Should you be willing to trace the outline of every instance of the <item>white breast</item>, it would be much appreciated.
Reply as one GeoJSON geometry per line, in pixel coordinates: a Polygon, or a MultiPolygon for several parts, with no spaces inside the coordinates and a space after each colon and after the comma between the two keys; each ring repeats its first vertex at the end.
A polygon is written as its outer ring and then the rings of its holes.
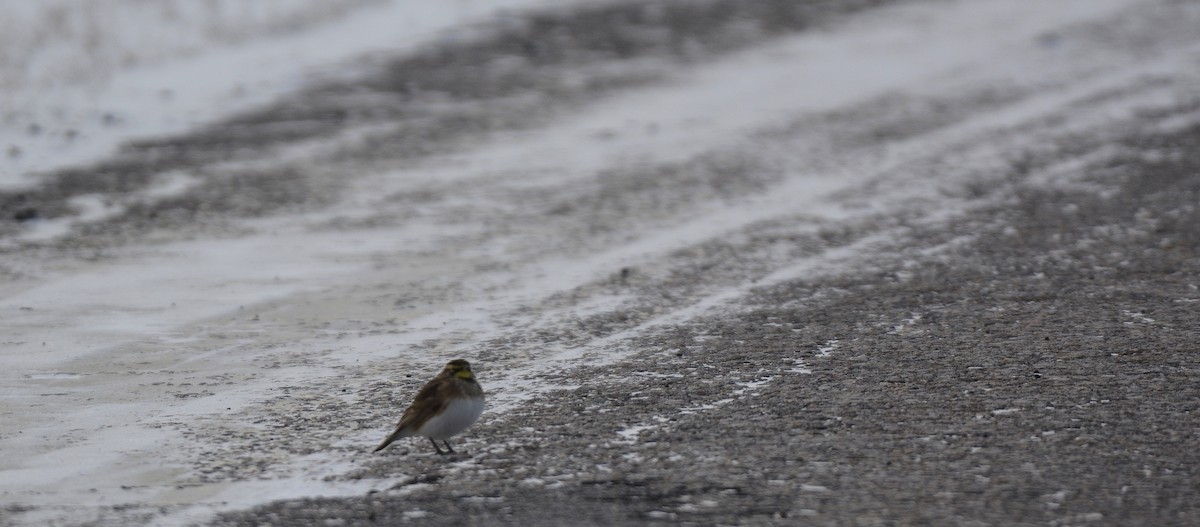
{"type": "Polygon", "coordinates": [[[459,398],[452,401],[442,413],[430,419],[417,431],[416,435],[443,440],[462,432],[474,423],[482,413],[485,405],[483,398],[459,398]]]}

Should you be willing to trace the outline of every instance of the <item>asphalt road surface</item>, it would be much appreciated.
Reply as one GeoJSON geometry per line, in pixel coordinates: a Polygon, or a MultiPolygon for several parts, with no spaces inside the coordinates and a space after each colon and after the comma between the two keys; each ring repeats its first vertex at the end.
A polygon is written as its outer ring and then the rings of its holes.
{"type": "Polygon", "coordinates": [[[3,524],[420,525],[1199,525],[1200,506],[1200,4],[1170,0],[899,2],[705,0],[698,2],[609,2],[511,16],[483,26],[469,39],[436,42],[418,53],[380,59],[255,111],[176,137],[139,141],[101,164],[54,172],[34,188],[0,194],[5,315],[12,334],[0,352],[33,356],[5,378],[3,524]],[[439,457],[423,439],[404,440],[371,455],[420,385],[452,357],[470,359],[490,401],[479,423],[452,441],[459,454],[439,457]],[[103,196],[107,212],[49,239],[31,238],[29,222],[79,219],[85,197],[103,196]],[[57,473],[49,465],[100,456],[57,473]],[[166,173],[186,190],[162,193],[166,173]]]}

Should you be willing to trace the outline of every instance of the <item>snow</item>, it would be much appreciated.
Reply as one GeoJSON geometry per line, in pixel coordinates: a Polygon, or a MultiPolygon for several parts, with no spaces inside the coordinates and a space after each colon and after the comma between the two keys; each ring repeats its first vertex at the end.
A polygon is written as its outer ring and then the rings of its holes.
{"type": "Polygon", "coordinates": [[[827,357],[833,353],[834,351],[838,349],[840,345],[838,340],[834,339],[826,342],[823,346],[819,347],[815,355],[822,358],[827,357]]]}
{"type": "Polygon", "coordinates": [[[617,431],[617,435],[621,437],[621,441],[631,443],[636,441],[641,433],[646,430],[653,429],[654,425],[636,425],[617,431]]]}
{"type": "MultiPolygon", "coordinates": [[[[0,443],[0,497],[41,507],[73,503],[84,509],[131,501],[178,507],[156,524],[187,524],[222,510],[293,497],[354,495],[390,486],[390,481],[326,479],[358,468],[360,462],[319,454],[286,459],[267,479],[183,487],[191,468],[172,423],[237,418],[239,412],[261,402],[280,384],[304,385],[342,374],[342,369],[398,360],[420,365],[508,334],[500,319],[528,331],[549,327],[562,320],[615,310],[631,299],[617,293],[527,315],[521,309],[682,248],[804,210],[814,227],[887,209],[912,198],[938,196],[937,181],[882,182],[885,189],[858,210],[829,199],[937,147],[1039,119],[1077,102],[1186,61],[1175,55],[1109,74],[1087,60],[1067,72],[1049,55],[1074,51],[1038,49],[1039,35],[1137,6],[1139,0],[976,0],[910,4],[865,14],[844,27],[798,36],[673,74],[671,81],[600,101],[570,118],[419,167],[363,176],[343,202],[315,215],[248,220],[245,237],[183,241],[115,250],[107,261],[82,268],[46,269],[32,282],[0,285],[4,339],[0,365],[0,398],[12,405],[0,443]],[[885,159],[860,159],[834,169],[811,167],[803,145],[773,144],[789,175],[776,192],[712,205],[690,221],[654,227],[599,254],[512,261],[507,268],[468,274],[469,253],[450,261],[427,254],[474,228],[418,218],[401,227],[321,232],[312,225],[376,206],[385,196],[423,182],[502,180],[516,171],[534,174],[512,186],[579,179],[628,159],[676,162],[703,152],[755,147],[756,133],[898,90],[935,94],[990,83],[1035,86],[1090,75],[1096,79],[962,122],[939,133],[893,144],[885,159]],[[467,299],[398,316],[396,333],[346,335],[331,343],[312,322],[346,319],[371,310],[361,290],[400,276],[413,283],[469,277],[467,299]],[[266,373],[251,366],[275,347],[322,358],[320,365],[289,366],[266,373]],[[213,391],[210,397],[181,398],[176,382],[234,375],[236,384],[189,387],[213,391]],[[597,135],[610,130],[632,130],[599,142],[597,135]]],[[[294,29],[232,40],[191,33],[191,47],[144,58],[137,66],[114,65],[85,82],[62,82],[49,72],[4,92],[0,109],[23,108],[19,123],[44,123],[45,134],[30,134],[27,126],[0,126],[0,146],[19,145],[21,155],[0,160],[0,187],[30,186],[33,173],[99,160],[130,139],[179,132],[298,90],[314,72],[342,74],[368,53],[404,51],[505,10],[551,4],[537,0],[349,2],[294,29]],[[119,116],[121,124],[105,123],[96,112],[119,116]]],[[[613,363],[640,351],[627,344],[631,337],[728,308],[755,289],[841,269],[898,235],[899,228],[793,263],[750,284],[718,288],[697,301],[583,346],[544,350],[525,366],[505,371],[477,370],[490,397],[483,419],[496,419],[546,390],[563,389],[545,373],[568,365],[613,363]]],[[[133,199],[157,200],[187,192],[195,182],[188,174],[170,174],[133,199]]],[[[98,221],[126,205],[86,195],[74,203],[85,212],[73,222],[98,221]]],[[[1146,99],[1112,101],[1090,124],[1133,111],[1146,99]]],[[[73,227],[66,222],[38,225],[24,239],[51,240],[73,227]]],[[[377,430],[346,431],[344,440],[374,444],[390,423],[377,430]]],[[[752,397],[772,376],[739,383],[729,395],[752,397]]],[[[293,15],[322,3],[276,0],[272,5],[293,15]]],[[[112,34],[123,34],[147,20],[114,16],[112,34]]],[[[655,424],[641,424],[615,432],[620,441],[632,442],[655,424]]],[[[818,346],[813,361],[837,360],[838,340],[818,346]]],[[[22,521],[61,520],[49,509],[22,517],[22,521]]],[[[691,414],[735,401],[731,398],[679,411],[691,414]]],[[[941,214],[949,216],[969,203],[945,201],[941,214]]],[[[811,364],[797,359],[793,373],[812,374],[811,364]]],[[[28,9],[29,3],[7,0],[0,9],[28,9]]],[[[1153,319],[1132,310],[1123,315],[1149,325],[1153,319]]],[[[901,332],[920,318],[916,316],[894,329],[901,332]]],[[[988,155],[1003,156],[1002,144],[988,155]]]]}
{"type": "Polygon", "coordinates": [[[564,4],[545,0],[497,0],[486,2],[466,0],[273,0],[205,2],[163,1],[155,10],[136,0],[48,1],[3,0],[0,6],[0,48],[11,54],[0,61],[0,146],[11,154],[0,160],[0,189],[33,185],[33,174],[97,161],[132,139],[173,134],[264,103],[303,87],[315,73],[345,72],[348,66],[373,54],[402,52],[435,38],[456,38],[454,32],[469,31],[472,23],[515,9],[564,4]]]}

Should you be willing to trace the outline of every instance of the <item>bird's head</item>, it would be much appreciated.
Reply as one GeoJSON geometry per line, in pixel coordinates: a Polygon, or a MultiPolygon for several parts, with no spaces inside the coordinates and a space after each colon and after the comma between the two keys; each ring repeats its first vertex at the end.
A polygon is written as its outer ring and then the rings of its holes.
{"type": "Polygon", "coordinates": [[[448,362],[443,371],[444,374],[466,380],[473,380],[474,378],[469,362],[461,359],[458,359],[448,362]]]}

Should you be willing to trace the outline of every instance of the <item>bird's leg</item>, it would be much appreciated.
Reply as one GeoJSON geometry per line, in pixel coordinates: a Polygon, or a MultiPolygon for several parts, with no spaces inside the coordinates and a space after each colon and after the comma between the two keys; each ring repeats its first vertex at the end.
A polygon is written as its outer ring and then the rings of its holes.
{"type": "Polygon", "coordinates": [[[449,453],[454,453],[456,452],[452,449],[447,440],[443,440],[443,444],[444,444],[449,453]]]}
{"type": "Polygon", "coordinates": [[[446,454],[448,452],[443,452],[437,443],[434,439],[430,438],[431,443],[432,443],[435,448],[437,454],[442,455],[446,454]]]}

